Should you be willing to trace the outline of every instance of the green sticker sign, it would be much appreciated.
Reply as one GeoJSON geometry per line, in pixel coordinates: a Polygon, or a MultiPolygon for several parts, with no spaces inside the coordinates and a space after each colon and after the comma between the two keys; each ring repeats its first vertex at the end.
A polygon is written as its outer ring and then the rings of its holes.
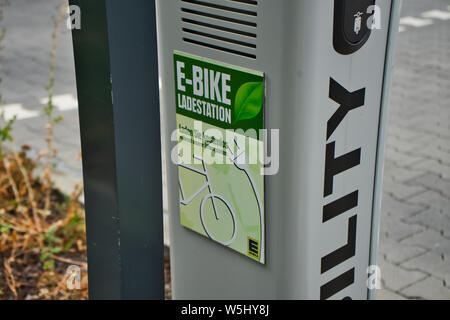
{"type": "Polygon", "coordinates": [[[249,257],[265,264],[264,227],[264,171],[263,158],[265,153],[263,140],[265,83],[263,73],[250,70],[175,51],[174,56],[176,116],[177,123],[180,221],[183,226],[249,257]]]}

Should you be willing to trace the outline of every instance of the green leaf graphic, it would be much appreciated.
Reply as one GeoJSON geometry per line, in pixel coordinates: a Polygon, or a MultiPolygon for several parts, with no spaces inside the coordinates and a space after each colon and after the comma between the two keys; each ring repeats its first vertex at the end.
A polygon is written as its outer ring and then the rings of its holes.
{"type": "Polygon", "coordinates": [[[238,90],[236,96],[234,109],[235,117],[233,123],[243,120],[251,119],[257,116],[261,110],[263,106],[264,94],[264,82],[249,82],[242,85],[238,90]]]}

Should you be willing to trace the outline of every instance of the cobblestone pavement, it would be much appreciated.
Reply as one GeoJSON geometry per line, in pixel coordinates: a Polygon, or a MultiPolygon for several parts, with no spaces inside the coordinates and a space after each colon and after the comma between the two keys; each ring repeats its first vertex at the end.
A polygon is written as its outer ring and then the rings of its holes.
{"type": "MultiPolygon", "coordinates": [[[[383,289],[378,292],[378,299],[450,299],[450,63],[450,0],[405,0],[398,42],[386,155],[379,255],[383,289]]],[[[7,114],[19,112],[21,116],[14,129],[14,135],[18,144],[26,143],[32,146],[35,153],[44,147],[44,130],[45,118],[41,110],[46,93],[50,60],[49,56],[52,27],[51,13],[59,0],[13,0],[10,7],[6,9],[4,24],[8,30],[3,44],[0,77],[4,78],[1,87],[7,105],[3,107],[7,114]]],[[[58,43],[55,91],[57,109],[65,118],[64,123],[56,127],[56,143],[59,150],[57,169],[59,173],[59,182],[66,190],[70,190],[71,183],[82,178],[81,163],[76,157],[80,151],[79,130],[76,106],[76,91],[71,39],[70,34],[66,31],[60,35],[58,43]]]]}
{"type": "Polygon", "coordinates": [[[377,297],[388,299],[420,298],[427,299],[450,299],[450,41],[450,1],[433,1],[405,0],[404,5],[396,57],[396,68],[393,83],[384,177],[379,258],[378,263],[381,269],[382,282],[385,289],[380,291],[377,297]]]}

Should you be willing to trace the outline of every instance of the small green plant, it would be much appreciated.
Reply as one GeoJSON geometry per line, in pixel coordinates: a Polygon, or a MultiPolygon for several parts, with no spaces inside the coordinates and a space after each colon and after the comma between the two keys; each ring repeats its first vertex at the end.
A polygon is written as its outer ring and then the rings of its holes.
{"type": "MultiPolygon", "coordinates": [[[[13,140],[11,133],[12,131],[12,127],[14,123],[17,118],[16,114],[12,119],[8,120],[5,119],[4,113],[3,111],[0,115],[1,120],[4,124],[4,126],[0,126],[0,158],[3,159],[5,155],[4,154],[4,143],[7,142],[12,142],[13,140]]],[[[2,105],[1,96],[0,94],[0,105],[2,105]]]]}
{"type": "Polygon", "coordinates": [[[50,54],[51,61],[50,66],[49,83],[46,88],[48,101],[43,110],[48,120],[46,127],[48,133],[46,138],[47,148],[44,152],[46,156],[46,163],[43,175],[43,182],[45,183],[46,193],[44,208],[44,213],[48,214],[51,204],[51,191],[53,187],[52,170],[55,166],[53,162],[57,155],[57,149],[54,145],[54,126],[62,121],[63,117],[61,115],[57,116],[54,115],[53,95],[53,89],[55,80],[56,58],[56,53],[58,36],[62,25],[65,19],[65,15],[67,6],[65,1],[62,1],[57,7],[56,9],[58,13],[56,17],[53,18],[54,28],[52,35],[52,44],[50,54]]]}
{"type": "Polygon", "coordinates": [[[64,249],[56,244],[63,242],[61,238],[55,236],[56,227],[51,227],[48,233],[44,237],[46,242],[46,246],[42,247],[40,259],[44,262],[44,267],[43,265],[44,270],[54,270],[55,265],[54,262],[54,255],[59,253],[64,249]]]}
{"type": "Polygon", "coordinates": [[[5,233],[9,233],[11,229],[11,224],[9,223],[4,223],[6,224],[0,223],[0,233],[4,234],[5,233]]]}

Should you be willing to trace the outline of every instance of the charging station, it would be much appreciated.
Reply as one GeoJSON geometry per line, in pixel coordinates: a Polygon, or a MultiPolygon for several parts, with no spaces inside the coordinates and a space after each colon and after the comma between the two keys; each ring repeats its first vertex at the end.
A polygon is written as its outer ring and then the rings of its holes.
{"type": "MultiPolygon", "coordinates": [[[[161,113],[167,168],[167,190],[170,221],[173,299],[366,299],[375,297],[370,282],[376,260],[387,110],[395,40],[399,21],[400,1],[388,0],[277,0],[157,0],[157,13],[161,113]],[[271,155],[272,163],[264,163],[266,174],[258,174],[257,167],[242,169],[250,161],[246,158],[238,165],[234,156],[224,171],[241,173],[230,182],[227,174],[209,164],[194,151],[191,155],[197,163],[189,166],[170,160],[176,158],[180,141],[190,135],[189,145],[196,146],[195,136],[206,138],[206,128],[195,130],[193,120],[210,129],[267,129],[268,135],[252,137],[256,144],[264,142],[264,155],[271,155]],[[227,226],[225,231],[217,223],[227,226]]],[[[210,144],[200,144],[203,151],[210,144]]]]}

